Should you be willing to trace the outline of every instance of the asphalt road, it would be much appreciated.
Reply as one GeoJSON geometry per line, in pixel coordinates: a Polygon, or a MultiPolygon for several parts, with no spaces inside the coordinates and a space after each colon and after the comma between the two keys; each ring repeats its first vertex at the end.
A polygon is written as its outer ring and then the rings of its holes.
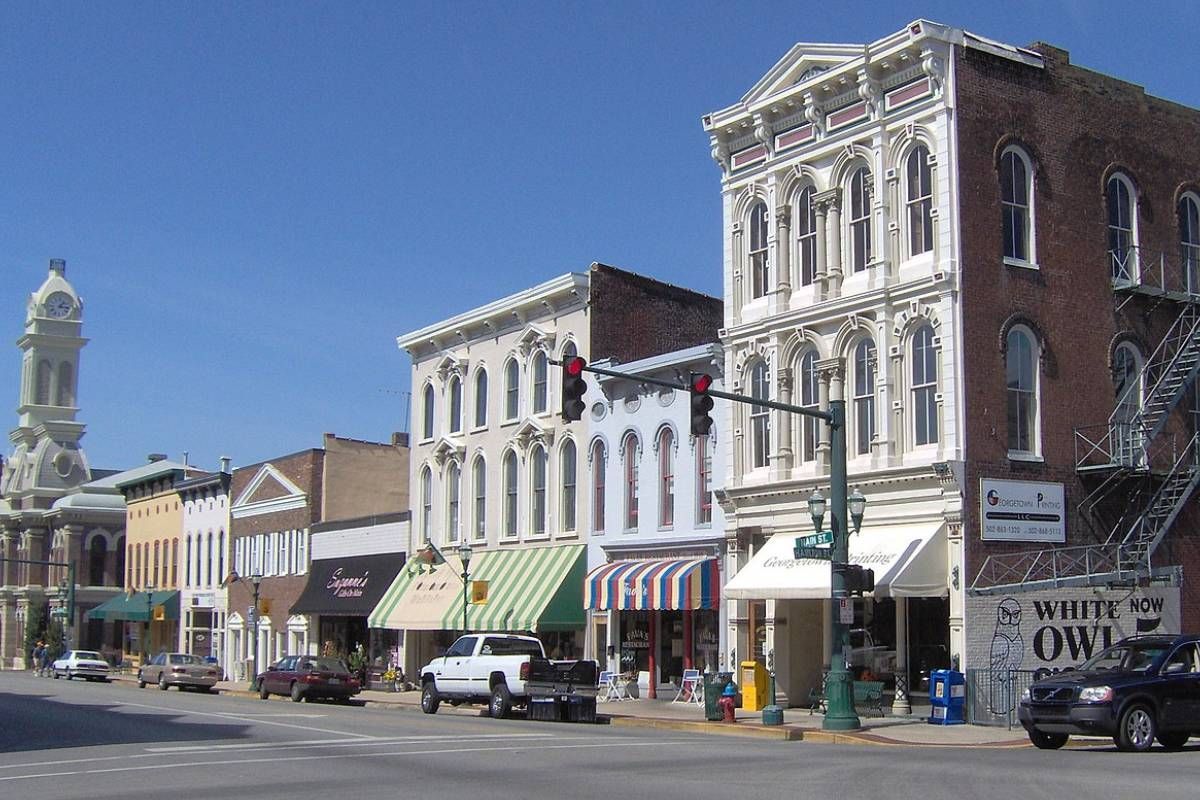
{"type": "Polygon", "coordinates": [[[454,713],[427,716],[409,711],[223,696],[37,678],[27,673],[0,672],[0,797],[45,800],[288,798],[479,800],[498,798],[630,800],[798,798],[908,798],[1021,798],[1192,798],[1200,768],[1200,740],[1181,753],[1124,754],[1110,748],[1045,752],[1029,749],[844,746],[798,742],[782,742],[615,727],[490,719],[454,713]]]}

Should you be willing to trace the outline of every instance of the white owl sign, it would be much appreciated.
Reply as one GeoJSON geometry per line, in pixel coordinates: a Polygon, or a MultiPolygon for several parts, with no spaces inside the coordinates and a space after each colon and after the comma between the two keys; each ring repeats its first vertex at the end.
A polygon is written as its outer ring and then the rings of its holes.
{"type": "Polygon", "coordinates": [[[1135,589],[1075,588],[986,596],[967,596],[967,609],[969,623],[967,667],[994,671],[1052,669],[1075,666],[1124,637],[1149,633],[1178,633],[1180,629],[1180,591],[1178,587],[1157,586],[1135,589]]]}

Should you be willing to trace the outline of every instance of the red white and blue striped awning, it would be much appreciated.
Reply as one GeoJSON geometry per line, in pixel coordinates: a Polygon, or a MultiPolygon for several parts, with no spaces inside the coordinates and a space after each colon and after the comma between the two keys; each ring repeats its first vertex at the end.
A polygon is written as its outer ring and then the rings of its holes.
{"type": "Polygon", "coordinates": [[[720,588],[718,560],[714,558],[637,561],[619,561],[605,564],[591,571],[585,583],[585,608],[592,610],[686,610],[718,608],[720,588]]]}

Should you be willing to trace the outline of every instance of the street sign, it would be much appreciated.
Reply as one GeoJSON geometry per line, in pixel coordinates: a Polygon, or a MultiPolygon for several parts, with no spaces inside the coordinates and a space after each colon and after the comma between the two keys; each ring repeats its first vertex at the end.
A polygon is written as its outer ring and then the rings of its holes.
{"type": "Polygon", "coordinates": [[[815,534],[796,538],[795,547],[815,547],[819,545],[827,544],[832,545],[833,541],[833,531],[821,531],[815,534]]]}
{"type": "Polygon", "coordinates": [[[794,547],[794,558],[799,559],[811,559],[830,560],[832,552],[830,549],[825,549],[809,547],[794,547]]]}
{"type": "Polygon", "coordinates": [[[838,598],[839,606],[839,623],[849,625],[854,623],[854,608],[852,600],[848,598],[838,598]]]}

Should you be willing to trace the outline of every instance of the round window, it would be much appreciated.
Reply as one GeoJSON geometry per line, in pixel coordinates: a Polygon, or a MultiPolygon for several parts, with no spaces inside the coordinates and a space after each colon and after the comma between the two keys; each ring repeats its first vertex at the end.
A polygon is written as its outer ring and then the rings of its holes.
{"type": "Polygon", "coordinates": [[[53,465],[56,472],[60,477],[65,478],[71,473],[74,465],[73,459],[68,452],[64,450],[59,452],[53,459],[53,465]]]}

